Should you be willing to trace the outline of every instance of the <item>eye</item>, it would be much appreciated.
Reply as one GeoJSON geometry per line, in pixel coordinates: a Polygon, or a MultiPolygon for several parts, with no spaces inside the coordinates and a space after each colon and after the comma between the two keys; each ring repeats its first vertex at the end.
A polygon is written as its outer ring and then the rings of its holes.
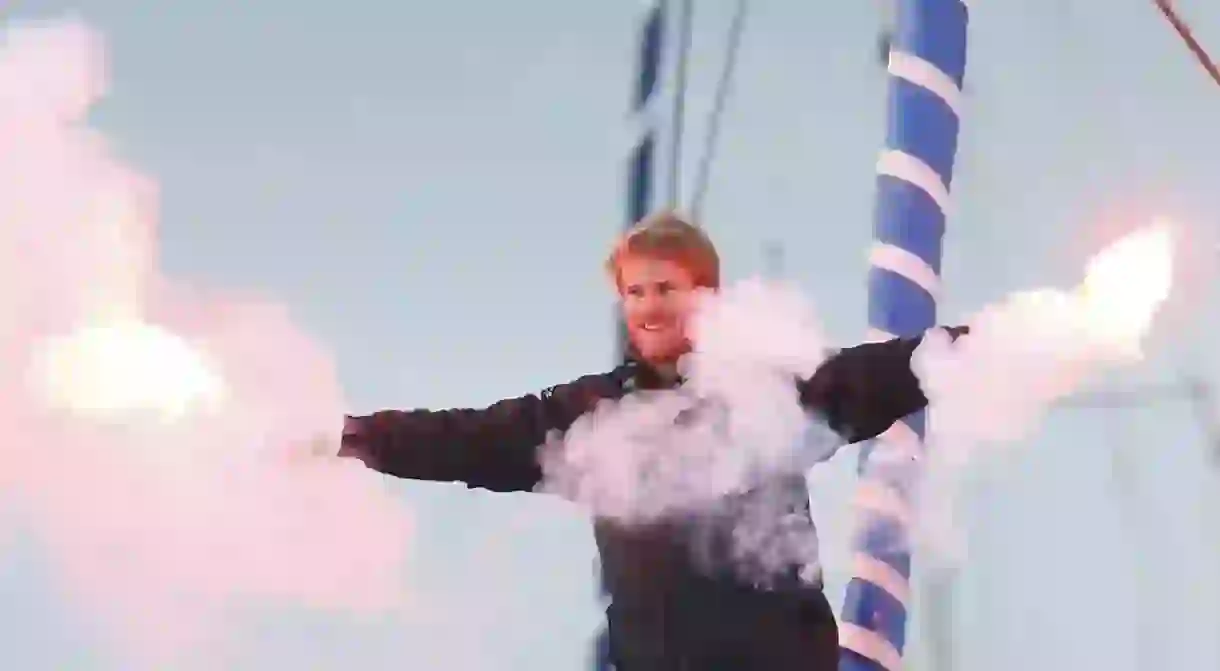
{"type": "Polygon", "coordinates": [[[641,297],[644,293],[643,287],[639,285],[631,285],[626,288],[624,293],[629,296],[637,298],[641,297]]]}
{"type": "Polygon", "coordinates": [[[667,281],[663,281],[658,283],[657,288],[658,293],[663,296],[667,295],[672,292],[674,288],[673,284],[667,281]]]}

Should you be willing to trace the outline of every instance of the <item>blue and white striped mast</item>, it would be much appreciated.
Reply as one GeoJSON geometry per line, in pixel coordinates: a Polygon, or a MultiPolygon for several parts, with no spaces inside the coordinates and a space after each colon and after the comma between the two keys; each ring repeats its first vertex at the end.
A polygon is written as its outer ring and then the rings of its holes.
{"type": "MultiPolygon", "coordinates": [[[[966,55],[968,11],[963,0],[898,0],[888,63],[889,99],[886,147],[877,164],[877,202],[869,277],[869,341],[917,335],[936,325],[942,246],[957,145],[966,55]]],[[[860,487],[855,498],[859,525],[853,553],[853,576],[849,584],[840,625],[841,671],[898,671],[902,664],[910,599],[911,476],[923,448],[925,414],[919,413],[900,421],[860,455],[860,487]]]]}

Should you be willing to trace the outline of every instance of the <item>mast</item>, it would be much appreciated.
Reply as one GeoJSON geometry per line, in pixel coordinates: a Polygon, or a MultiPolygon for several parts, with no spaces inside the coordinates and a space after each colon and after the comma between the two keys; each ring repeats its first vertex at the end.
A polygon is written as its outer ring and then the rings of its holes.
{"type": "MultiPolygon", "coordinates": [[[[869,279],[869,340],[918,335],[936,324],[936,306],[947,205],[955,160],[966,55],[968,12],[962,0],[898,0],[887,68],[889,75],[889,109],[886,146],[877,165],[877,202],[869,279]]],[[[910,511],[912,471],[922,450],[926,416],[920,413],[902,420],[861,452],[856,514],[860,517],[859,535],[854,541],[853,576],[849,584],[841,620],[842,671],[899,671],[905,644],[911,570],[909,515],[894,515],[894,505],[869,505],[889,500],[910,511]]]]}
{"type": "MultiPolygon", "coordinates": [[[[624,230],[628,230],[652,211],[656,203],[661,164],[659,160],[657,147],[662,130],[661,125],[665,115],[660,107],[662,73],[666,39],[668,0],[653,0],[646,8],[639,34],[635,65],[636,74],[630,100],[632,120],[637,135],[628,159],[624,230]]],[[[620,316],[616,316],[616,359],[621,361],[625,358],[628,346],[625,327],[620,316]]]]}
{"type": "MultiPolygon", "coordinates": [[[[667,114],[681,114],[684,93],[676,93],[671,110],[662,109],[663,76],[669,19],[669,0],[649,0],[644,11],[639,29],[633,67],[635,74],[630,96],[630,119],[636,135],[628,157],[627,167],[623,230],[628,230],[651,213],[657,205],[664,161],[658,150],[667,114]]],[[[612,671],[607,631],[603,630],[598,637],[594,667],[598,671],[612,671]]],[[[628,351],[627,331],[620,314],[615,314],[615,361],[624,362],[628,351]]],[[[674,124],[670,160],[679,161],[681,127],[676,120],[674,124]]],[[[677,65],[679,83],[684,87],[687,66],[684,55],[677,65]]],[[[670,203],[677,197],[678,184],[670,184],[670,203]]],[[[683,19],[682,30],[689,31],[689,16],[683,19]]],[[[678,180],[677,167],[673,165],[671,179],[678,180]]],[[[683,5],[684,12],[690,12],[690,3],[683,5]]]]}

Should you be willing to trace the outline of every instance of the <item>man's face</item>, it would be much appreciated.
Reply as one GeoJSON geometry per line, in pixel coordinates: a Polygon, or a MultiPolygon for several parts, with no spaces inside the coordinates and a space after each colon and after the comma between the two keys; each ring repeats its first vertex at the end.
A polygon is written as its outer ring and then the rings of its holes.
{"type": "Polygon", "coordinates": [[[671,363],[690,349],[686,333],[686,322],[695,300],[695,287],[691,275],[676,262],[639,256],[622,259],[619,268],[619,282],[623,315],[630,341],[643,359],[652,363],[671,363]]]}

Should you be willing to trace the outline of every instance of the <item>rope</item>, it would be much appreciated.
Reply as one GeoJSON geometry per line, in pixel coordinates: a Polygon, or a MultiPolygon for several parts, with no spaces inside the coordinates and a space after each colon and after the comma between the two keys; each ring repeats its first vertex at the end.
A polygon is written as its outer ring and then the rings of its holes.
{"type": "Polygon", "coordinates": [[[1190,28],[1172,7],[1170,0],[1154,0],[1155,4],[1178,34],[1184,43],[1194,56],[1197,61],[1215,83],[1220,87],[1220,70],[1206,51],[1195,38],[1190,28]]]}
{"type": "Polygon", "coordinates": [[[713,107],[710,112],[708,126],[701,159],[699,165],[691,205],[691,216],[694,221],[700,221],[700,215],[707,191],[710,178],[710,171],[715,159],[723,112],[727,102],[738,56],[740,44],[750,4],[749,0],[738,0],[736,10],[728,33],[725,62],[718,81],[713,107]]]}
{"type": "Polygon", "coordinates": [[[689,54],[691,45],[693,14],[693,0],[681,0],[681,12],[679,18],[679,42],[675,81],[675,91],[672,114],[673,127],[671,140],[669,166],[670,170],[668,201],[668,208],[672,210],[677,208],[680,201],[680,183],[686,94],[688,86],[689,54]]]}

